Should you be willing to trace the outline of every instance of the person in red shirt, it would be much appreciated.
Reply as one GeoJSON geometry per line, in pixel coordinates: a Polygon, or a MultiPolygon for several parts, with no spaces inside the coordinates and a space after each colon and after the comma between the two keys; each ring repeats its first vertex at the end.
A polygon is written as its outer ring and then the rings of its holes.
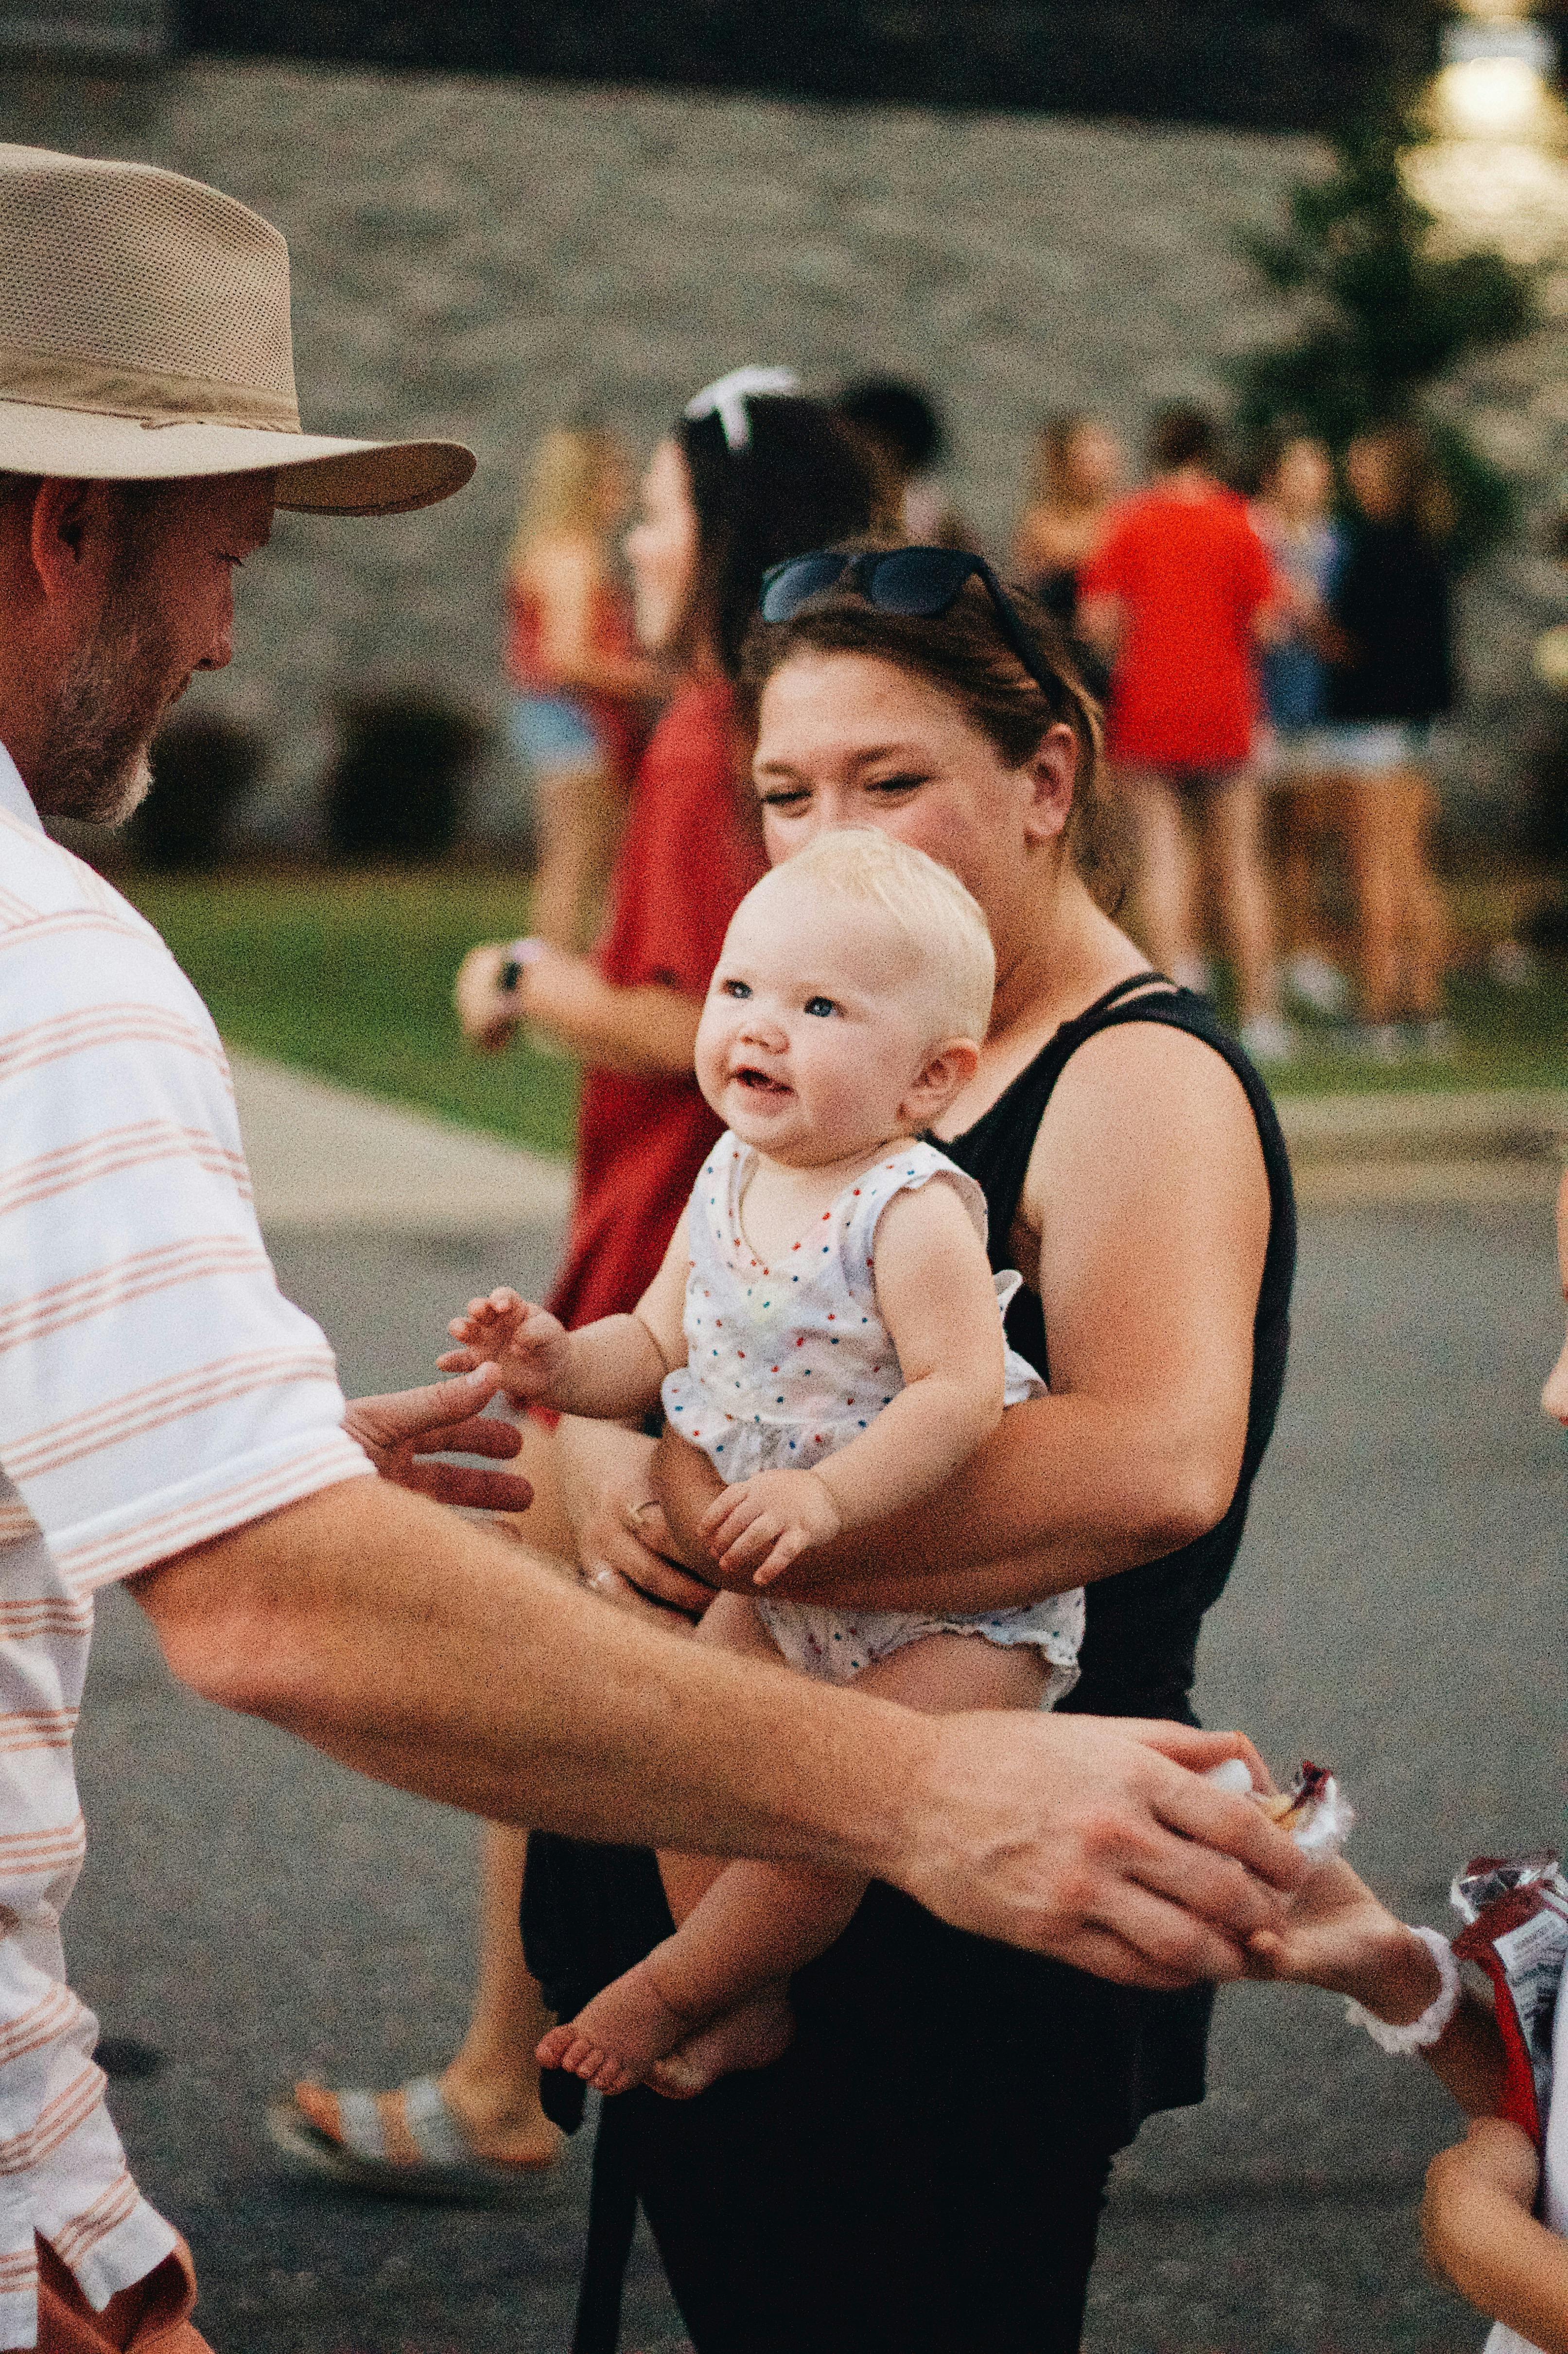
{"type": "Polygon", "coordinates": [[[1200,817],[1234,957],[1244,1044],[1260,1063],[1288,1059],[1293,1039],[1278,1011],[1270,895],[1260,850],[1261,794],[1252,769],[1255,652],[1277,588],[1270,560],[1241,500],[1216,479],[1213,423],[1197,408],[1165,408],[1156,419],[1150,448],[1154,483],[1123,504],[1082,578],[1080,612],[1083,632],[1113,657],[1107,745],[1137,816],[1144,930],[1153,958],[1181,982],[1203,987],[1208,974],[1197,939],[1195,903],[1199,863],[1191,821],[1200,817]]]}
{"type": "MultiPolygon", "coordinates": [[[[767,568],[794,554],[886,525],[882,479],[853,435],[823,405],[790,395],[783,370],[742,369],[698,395],[651,460],[626,546],[641,645],[677,667],[682,683],[643,754],[611,883],[607,927],[590,957],[535,940],[481,945],[463,960],[455,992],[464,1034],[481,1048],[501,1049],[523,1024],[543,1031],[584,1062],[573,1210],[549,1306],[570,1328],[634,1308],[657,1269],[703,1161],[722,1130],[694,1082],[693,1056],[698,1020],[732,912],[767,867],[735,690],[741,646],[767,568]]],[[[446,2071],[378,2095],[302,2083],[268,2112],[270,2133],[293,2163],[343,2182],[429,2197],[507,2201],[553,2162],[560,2137],[540,2108],[534,2048],[551,2020],[524,1964],[517,1924],[526,1833],[493,1824],[485,1833],[479,1982],[467,2038],[446,2071]]],[[[524,1533],[536,1556],[576,1564],[579,1522],[624,1467],[617,1427],[534,1419],[518,1462],[535,1490],[524,1533]]]]}
{"type": "Polygon", "coordinates": [[[534,451],[526,502],[507,564],[505,669],[514,692],[509,730],[513,746],[533,777],[539,849],[533,894],[533,920],[538,935],[569,949],[581,946],[596,928],[599,902],[624,822],[630,789],[664,683],[655,664],[636,648],[630,599],[616,572],[611,544],[630,504],[630,465],[618,439],[599,427],[573,426],[546,432],[534,451]]]}

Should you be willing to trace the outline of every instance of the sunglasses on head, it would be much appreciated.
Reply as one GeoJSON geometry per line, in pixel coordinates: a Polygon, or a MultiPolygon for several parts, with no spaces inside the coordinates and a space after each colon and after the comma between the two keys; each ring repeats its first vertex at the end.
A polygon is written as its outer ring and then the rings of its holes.
{"type": "Polygon", "coordinates": [[[1007,645],[1054,709],[1057,705],[1061,684],[1047,674],[1019,613],[989,563],[970,552],[927,545],[849,554],[826,548],[771,567],[763,577],[758,610],[765,622],[779,623],[790,620],[812,599],[833,589],[850,588],[877,611],[913,618],[934,619],[948,611],[970,579],[978,579],[987,594],[1007,645]]]}

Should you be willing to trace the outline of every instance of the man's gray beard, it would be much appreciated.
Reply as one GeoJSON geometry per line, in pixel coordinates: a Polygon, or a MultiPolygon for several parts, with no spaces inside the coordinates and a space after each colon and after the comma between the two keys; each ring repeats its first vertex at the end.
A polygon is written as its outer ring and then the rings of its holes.
{"type": "Polygon", "coordinates": [[[127,565],[123,564],[106,598],[104,611],[93,638],[81,649],[58,691],[47,739],[33,758],[27,784],[39,813],[109,827],[123,823],[146,796],[154,779],[148,747],[172,692],[171,656],[164,631],[140,619],[127,565]]]}

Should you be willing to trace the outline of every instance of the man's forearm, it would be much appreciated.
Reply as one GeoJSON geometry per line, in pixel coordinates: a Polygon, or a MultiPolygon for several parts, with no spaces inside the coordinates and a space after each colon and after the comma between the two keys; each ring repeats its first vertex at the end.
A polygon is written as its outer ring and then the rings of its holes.
{"type": "Polygon", "coordinates": [[[330,1490],[145,1574],[135,1585],[176,1674],[214,1701],[276,1722],[361,1772],[495,1819],[599,1836],[821,1862],[874,1873],[898,1851],[908,1782],[917,1778],[926,1722],[901,1711],[673,1641],[609,1611],[484,1531],[400,1490],[360,1479],[330,1490]]]}
{"type": "Polygon", "coordinates": [[[1234,1737],[1018,1712],[930,1716],[659,1634],[594,1602],[503,1542],[401,1490],[356,1479],[148,1571],[133,1583],[177,1675],[215,1702],[275,1721],[367,1775],[494,1819],[603,1838],[790,1861],[892,1881],[960,1928],[1035,1947],[1110,1977],[1161,1987],[1243,1972],[1242,1941],[1277,1916],[1274,1889],[1293,1889],[1302,1870],[1295,1848],[1255,1807],[1201,1780],[1202,1770],[1240,1747],[1234,1737]]]}

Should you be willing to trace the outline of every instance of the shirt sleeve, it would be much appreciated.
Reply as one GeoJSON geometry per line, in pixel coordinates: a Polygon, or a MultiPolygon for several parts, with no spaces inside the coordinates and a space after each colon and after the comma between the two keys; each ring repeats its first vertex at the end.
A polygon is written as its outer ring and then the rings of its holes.
{"type": "Polygon", "coordinates": [[[85,1593],[372,1467],[343,1428],[344,1405],[332,1351],[315,1324],[281,1296],[256,1220],[223,1050],[204,1007],[153,932],[128,910],[79,907],[13,928],[0,938],[0,1466],[40,1530],[67,1584],[85,1593]]]}

